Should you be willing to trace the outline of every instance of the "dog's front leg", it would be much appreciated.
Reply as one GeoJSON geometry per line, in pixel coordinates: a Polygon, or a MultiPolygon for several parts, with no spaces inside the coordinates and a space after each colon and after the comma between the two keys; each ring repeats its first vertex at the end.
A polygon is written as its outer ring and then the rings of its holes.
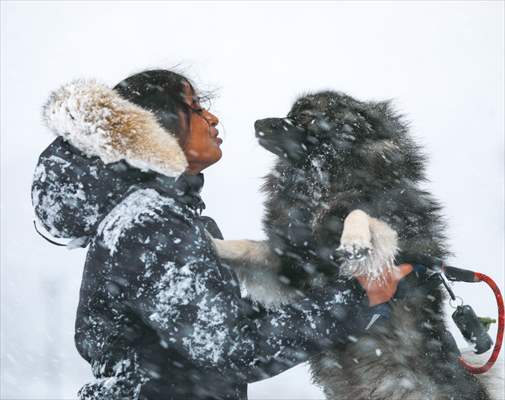
{"type": "Polygon", "coordinates": [[[275,307],[283,303],[290,301],[294,295],[293,291],[280,281],[278,273],[280,265],[280,259],[275,253],[271,251],[266,241],[238,240],[226,240],[212,239],[214,245],[220,259],[229,266],[233,268],[240,282],[248,297],[268,308],[275,307]]]}
{"type": "Polygon", "coordinates": [[[355,276],[365,276],[371,279],[380,279],[389,271],[394,267],[394,258],[398,250],[398,244],[397,233],[386,223],[370,216],[362,210],[354,210],[346,217],[339,247],[340,254],[343,256],[344,262],[341,269],[344,274],[355,276]]]}
{"type": "Polygon", "coordinates": [[[223,240],[212,238],[213,243],[220,258],[230,264],[234,268],[238,268],[252,264],[260,266],[274,268],[277,259],[268,246],[265,241],[241,240],[223,240]]]}

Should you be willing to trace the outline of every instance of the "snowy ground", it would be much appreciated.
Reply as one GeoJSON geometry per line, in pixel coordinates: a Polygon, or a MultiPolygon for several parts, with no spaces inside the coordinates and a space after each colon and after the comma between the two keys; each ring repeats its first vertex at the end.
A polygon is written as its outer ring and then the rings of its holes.
{"type": "MultiPolygon", "coordinates": [[[[361,99],[394,98],[399,109],[412,121],[412,130],[431,156],[429,188],[446,206],[455,266],[474,268],[493,276],[503,289],[504,277],[504,9],[503,2],[425,2],[249,3],[77,2],[35,2],[1,2],[1,369],[1,399],[70,399],[90,376],[88,365],[80,359],[73,345],[73,322],[85,252],[79,250],[69,251],[49,245],[34,233],[29,192],[36,157],[53,138],[40,124],[40,108],[50,90],[75,77],[94,77],[112,85],[129,74],[145,68],[179,66],[203,88],[219,90],[212,109],[221,119],[225,136],[223,161],[208,170],[204,194],[208,213],[217,220],[227,238],[261,238],[262,198],[258,190],[272,160],[254,139],[252,124],[257,117],[283,116],[299,93],[326,88],[342,90],[361,99]]],[[[306,367],[300,366],[277,377],[251,385],[249,392],[252,399],[321,399],[321,392],[310,383],[306,367]]],[[[494,315],[495,309],[491,294],[485,287],[460,284],[454,289],[482,315],[494,315]]]]}

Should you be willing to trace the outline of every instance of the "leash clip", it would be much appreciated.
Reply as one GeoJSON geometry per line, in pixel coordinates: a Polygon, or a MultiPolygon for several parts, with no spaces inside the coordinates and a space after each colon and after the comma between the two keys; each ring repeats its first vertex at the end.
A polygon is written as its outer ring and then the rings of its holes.
{"type": "Polygon", "coordinates": [[[456,296],[456,298],[454,299],[451,298],[449,301],[449,304],[451,308],[456,309],[463,306],[464,305],[464,301],[463,300],[460,296],[456,296]],[[459,304],[455,303],[454,303],[457,299],[459,302],[459,304]]]}
{"type": "MultiPolygon", "coordinates": [[[[448,292],[450,297],[452,301],[455,301],[457,297],[456,296],[454,292],[450,286],[445,276],[446,275],[441,272],[437,272],[442,282],[442,283],[448,292]]],[[[459,299],[461,299],[462,304],[463,302],[460,296],[459,299]]]]}

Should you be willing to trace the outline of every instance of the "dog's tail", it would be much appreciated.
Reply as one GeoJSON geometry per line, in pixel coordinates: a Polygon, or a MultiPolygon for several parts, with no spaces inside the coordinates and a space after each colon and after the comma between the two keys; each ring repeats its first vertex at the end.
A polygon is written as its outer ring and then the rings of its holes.
{"type": "MultiPolygon", "coordinates": [[[[492,400],[500,400],[505,399],[505,369],[503,354],[503,352],[499,357],[494,366],[486,373],[477,375],[478,378],[488,391],[492,400]]],[[[462,352],[463,359],[473,365],[483,365],[490,356],[489,352],[478,355],[471,350],[467,350],[462,352]]]]}

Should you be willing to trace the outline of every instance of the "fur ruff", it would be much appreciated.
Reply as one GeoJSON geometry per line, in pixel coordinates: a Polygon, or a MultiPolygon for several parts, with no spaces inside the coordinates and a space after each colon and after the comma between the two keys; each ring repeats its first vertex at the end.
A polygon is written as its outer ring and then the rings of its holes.
{"type": "Polygon", "coordinates": [[[97,156],[106,164],[123,160],[132,166],[144,170],[150,170],[171,177],[177,177],[187,169],[187,160],[174,134],[163,128],[152,113],[124,99],[112,89],[93,80],[76,80],[61,87],[52,93],[43,108],[42,116],[46,126],[58,136],[62,136],[67,141],[88,156],[97,156]]]}

